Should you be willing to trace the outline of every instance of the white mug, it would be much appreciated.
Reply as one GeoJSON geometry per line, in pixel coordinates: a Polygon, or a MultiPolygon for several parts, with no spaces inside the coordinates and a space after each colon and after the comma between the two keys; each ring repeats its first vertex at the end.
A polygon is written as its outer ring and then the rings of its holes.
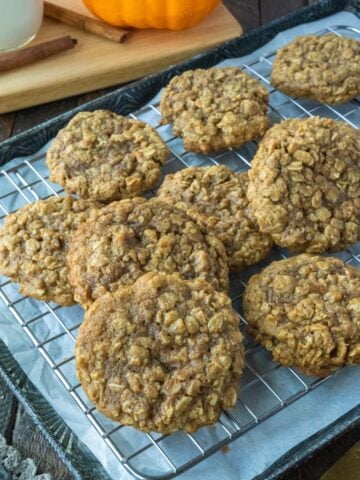
{"type": "Polygon", "coordinates": [[[0,0],[0,51],[12,50],[20,47],[31,41],[36,35],[41,25],[43,16],[43,0],[0,0]]]}

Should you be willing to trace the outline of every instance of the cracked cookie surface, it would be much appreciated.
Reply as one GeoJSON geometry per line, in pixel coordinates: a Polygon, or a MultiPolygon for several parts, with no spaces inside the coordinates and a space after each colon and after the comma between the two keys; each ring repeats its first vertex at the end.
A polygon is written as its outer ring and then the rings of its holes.
{"type": "Polygon", "coordinates": [[[297,367],[306,374],[318,376],[325,376],[347,364],[360,364],[360,271],[336,258],[314,256],[305,254],[283,260],[274,262],[259,274],[252,277],[248,283],[244,296],[244,313],[249,325],[249,332],[255,339],[271,352],[275,361],[287,366],[297,367]]]}
{"type": "Polygon", "coordinates": [[[268,127],[267,111],[268,107],[268,91],[258,80],[254,79],[238,68],[220,68],[216,68],[191,70],[173,78],[163,92],[161,97],[160,108],[163,118],[162,123],[169,123],[173,125],[173,133],[183,138],[185,148],[191,151],[207,153],[227,148],[235,148],[250,140],[263,136],[268,127]]]}
{"type": "Polygon", "coordinates": [[[137,196],[154,186],[160,177],[161,167],[165,162],[168,156],[168,150],[161,138],[153,128],[146,123],[103,110],[99,110],[92,112],[82,112],[77,114],[66,127],[60,130],[47,155],[47,162],[50,172],[50,180],[61,185],[67,193],[76,194],[83,198],[88,198],[106,202],[137,196]]]}
{"type": "Polygon", "coordinates": [[[272,246],[272,240],[270,236],[260,232],[255,217],[250,209],[246,194],[249,182],[247,173],[236,174],[223,165],[208,167],[191,167],[166,176],[157,193],[161,199],[185,211],[205,232],[214,233],[224,244],[228,254],[230,270],[238,270],[258,262],[268,255],[272,246]]]}
{"type": "Polygon", "coordinates": [[[176,274],[170,275],[147,273],[131,286],[119,288],[116,292],[106,294],[94,302],[86,314],[77,339],[76,358],[78,376],[86,393],[102,413],[114,420],[146,432],[169,433],[183,429],[191,433],[203,426],[216,423],[223,408],[230,408],[235,405],[240,377],[244,364],[243,339],[239,329],[239,318],[232,308],[230,298],[224,293],[220,293],[204,280],[185,281],[176,274]]]}
{"type": "Polygon", "coordinates": [[[103,205],[87,200],[77,200],[71,197],[52,197],[45,200],[40,200],[21,208],[17,211],[7,216],[0,232],[0,272],[20,284],[20,292],[27,296],[46,301],[53,301],[64,306],[70,306],[74,304],[73,291],[68,280],[68,269],[66,261],[67,252],[71,238],[79,225],[87,220],[93,209],[103,205]]]}
{"type": "Polygon", "coordinates": [[[70,270],[70,281],[74,288],[75,299],[81,304],[86,307],[99,297],[108,291],[113,292],[120,286],[131,285],[143,274],[152,271],[167,273],[178,272],[185,279],[201,278],[212,284],[218,289],[228,290],[228,274],[227,257],[224,245],[216,236],[203,234],[199,226],[183,212],[157,198],[146,200],[142,197],[113,203],[98,212],[95,218],[80,227],[73,239],[68,255],[68,263],[70,270]]]}
{"type": "Polygon", "coordinates": [[[249,174],[250,182],[248,192],[248,197],[261,231],[270,234],[277,245],[299,252],[319,253],[344,249],[360,240],[360,131],[346,124],[325,118],[314,117],[306,119],[294,119],[285,121],[272,127],[265,136],[253,160],[249,174]]]}
{"type": "Polygon", "coordinates": [[[271,84],[282,92],[292,96],[316,99],[320,102],[334,104],[348,101],[360,94],[360,42],[354,39],[343,37],[333,34],[321,36],[312,35],[299,37],[278,51],[272,69],[271,84]]]}

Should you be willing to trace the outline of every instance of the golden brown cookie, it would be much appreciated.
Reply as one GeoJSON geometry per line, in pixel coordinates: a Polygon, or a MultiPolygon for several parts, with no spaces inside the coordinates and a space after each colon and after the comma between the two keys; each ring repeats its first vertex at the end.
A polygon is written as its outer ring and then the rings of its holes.
{"type": "Polygon", "coordinates": [[[271,236],[260,233],[255,217],[250,209],[246,194],[249,182],[247,173],[236,174],[223,165],[209,167],[191,167],[166,176],[157,194],[163,200],[185,211],[195,221],[199,224],[203,231],[215,234],[224,243],[229,259],[229,265],[232,270],[238,270],[250,265],[257,263],[269,254],[272,246],[271,236]]]}
{"type": "Polygon", "coordinates": [[[218,289],[224,290],[228,289],[228,276],[227,257],[224,245],[216,236],[203,234],[199,226],[183,212],[157,198],[146,201],[143,197],[113,203],[97,213],[95,218],[80,227],[74,237],[68,255],[68,263],[70,270],[69,278],[74,290],[75,299],[85,307],[108,291],[113,292],[121,286],[133,284],[142,274],[152,271],[168,273],[178,272],[186,279],[202,278],[212,284],[218,289]]]}
{"type": "Polygon", "coordinates": [[[84,322],[81,326],[76,346],[76,360],[78,376],[85,391],[90,399],[102,413],[114,420],[146,432],[170,433],[182,429],[192,432],[203,426],[216,423],[223,408],[230,408],[235,405],[240,377],[244,364],[244,354],[238,318],[231,306],[231,299],[224,293],[219,293],[209,284],[202,280],[186,281],[176,274],[148,273],[140,278],[131,287],[121,287],[113,293],[108,293],[99,298],[86,313],[84,322]]]}
{"type": "Polygon", "coordinates": [[[52,197],[45,200],[40,200],[26,206],[7,216],[3,227],[0,231],[0,273],[9,277],[14,281],[19,283],[21,293],[39,300],[52,301],[64,306],[70,306],[74,304],[73,291],[68,280],[68,270],[66,260],[67,252],[71,238],[78,226],[89,218],[90,214],[95,207],[100,207],[101,204],[87,200],[77,200],[71,197],[52,197]]]}
{"type": "Polygon", "coordinates": [[[128,198],[137,196],[154,186],[160,177],[161,167],[165,162],[168,156],[168,149],[158,134],[151,126],[139,121],[104,110],[100,110],[92,112],[83,112],[76,114],[66,127],[59,132],[47,155],[47,162],[50,172],[50,180],[61,185],[67,193],[76,194],[83,198],[88,198],[107,202],[124,198],[128,198]]]}
{"type": "Polygon", "coordinates": [[[249,333],[273,354],[274,360],[284,365],[298,368],[306,374],[318,376],[325,376],[347,364],[360,364],[360,270],[346,264],[335,258],[315,256],[304,254],[284,260],[274,262],[259,274],[252,277],[247,285],[244,297],[244,315],[249,324],[249,333]]]}
{"type": "Polygon", "coordinates": [[[238,68],[215,68],[191,70],[173,78],[162,94],[160,108],[163,118],[162,123],[172,123],[174,134],[183,138],[186,150],[206,153],[227,148],[235,148],[250,140],[263,136],[268,127],[267,111],[268,107],[268,91],[259,81],[251,77],[238,68]]]}
{"type": "Polygon", "coordinates": [[[325,118],[314,117],[306,119],[294,119],[285,121],[271,128],[265,136],[253,161],[249,174],[250,182],[248,192],[248,199],[262,232],[270,234],[278,245],[299,252],[317,253],[341,250],[357,242],[360,238],[360,131],[343,123],[325,118]]]}
{"type": "Polygon", "coordinates": [[[335,34],[328,34],[323,36],[308,35],[299,37],[278,51],[272,68],[271,85],[290,96],[312,98],[324,103],[334,104],[348,101],[360,94],[360,42],[354,39],[339,36],[335,34]]]}

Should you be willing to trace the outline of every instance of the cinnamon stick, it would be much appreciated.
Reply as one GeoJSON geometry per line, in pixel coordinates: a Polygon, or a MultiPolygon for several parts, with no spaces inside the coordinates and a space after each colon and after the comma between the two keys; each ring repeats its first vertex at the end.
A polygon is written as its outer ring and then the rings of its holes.
{"type": "Polygon", "coordinates": [[[46,1],[44,3],[44,13],[47,17],[58,20],[68,25],[76,27],[88,32],[119,43],[123,42],[128,32],[125,30],[115,27],[95,18],[88,17],[79,13],[70,10],[64,7],[59,6],[46,1]]]}
{"type": "Polygon", "coordinates": [[[28,65],[47,58],[53,55],[63,52],[72,48],[77,44],[77,40],[69,36],[64,36],[38,44],[37,45],[21,49],[10,53],[0,54],[0,72],[4,72],[13,69],[28,65]]]}

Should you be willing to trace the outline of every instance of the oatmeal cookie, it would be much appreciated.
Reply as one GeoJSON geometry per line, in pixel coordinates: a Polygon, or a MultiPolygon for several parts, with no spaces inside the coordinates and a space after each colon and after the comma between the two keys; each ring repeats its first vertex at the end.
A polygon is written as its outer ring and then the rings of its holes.
{"type": "Polygon", "coordinates": [[[164,201],[174,204],[178,208],[185,210],[188,215],[199,224],[203,231],[213,233],[222,240],[226,248],[229,260],[229,265],[232,270],[238,270],[258,262],[268,255],[272,246],[271,236],[260,233],[255,217],[250,209],[246,194],[249,182],[247,173],[236,174],[223,165],[208,167],[197,167],[187,168],[166,176],[163,183],[158,191],[158,196],[164,201]]]}
{"type": "Polygon", "coordinates": [[[67,193],[76,194],[83,198],[89,198],[105,202],[137,196],[154,186],[160,177],[161,167],[166,161],[168,154],[168,149],[158,134],[151,126],[139,121],[104,110],[100,110],[93,112],[82,112],[77,114],[64,129],[59,132],[47,155],[47,162],[50,172],[50,180],[61,185],[67,193]]]}
{"type": "Polygon", "coordinates": [[[360,94],[360,42],[354,39],[342,37],[332,34],[321,36],[310,35],[299,37],[278,51],[272,69],[271,84],[276,88],[289,95],[315,99],[323,103],[335,104],[348,101],[360,94]]]}
{"type": "Polygon", "coordinates": [[[253,161],[249,174],[250,182],[248,192],[248,197],[261,231],[270,234],[278,245],[298,252],[319,253],[326,251],[337,251],[357,242],[360,238],[360,131],[343,123],[324,118],[315,117],[306,119],[294,119],[285,121],[271,128],[265,136],[253,161]]]}
{"type": "Polygon", "coordinates": [[[164,124],[168,123],[172,124],[174,134],[183,138],[186,150],[208,153],[226,148],[234,148],[259,136],[263,136],[268,127],[267,111],[268,107],[268,91],[258,80],[254,79],[238,68],[216,68],[200,69],[186,72],[173,78],[162,94],[160,106],[164,124]]]}
{"type": "Polygon", "coordinates": [[[152,271],[167,273],[179,272],[185,279],[202,278],[212,284],[218,289],[226,290],[228,286],[228,276],[227,257],[224,245],[216,236],[203,234],[199,226],[183,212],[157,198],[146,201],[143,197],[113,203],[97,213],[96,218],[80,227],[74,236],[68,255],[68,264],[70,268],[70,282],[74,288],[75,299],[85,307],[108,291],[113,292],[120,286],[132,285],[142,274],[152,271]]]}
{"type": "Polygon", "coordinates": [[[249,333],[267,349],[272,352],[274,360],[284,365],[298,368],[306,374],[318,376],[325,376],[347,364],[360,364],[360,270],[344,263],[337,259],[303,254],[285,260],[274,262],[259,274],[252,277],[247,285],[244,297],[244,313],[249,325],[249,333]]]}
{"type": "Polygon", "coordinates": [[[77,339],[76,352],[77,372],[83,387],[90,399],[102,413],[114,420],[146,432],[169,433],[183,429],[191,433],[203,426],[216,423],[223,408],[230,408],[235,405],[240,376],[244,365],[243,339],[239,329],[238,317],[232,308],[230,298],[224,293],[220,293],[205,281],[198,279],[192,281],[184,280],[177,274],[148,273],[140,278],[131,287],[121,287],[115,292],[106,294],[94,302],[86,314],[77,339]]]}
{"type": "Polygon", "coordinates": [[[27,296],[46,301],[53,301],[64,306],[70,306],[74,304],[73,291],[69,283],[66,256],[71,238],[78,226],[88,218],[94,207],[100,207],[100,204],[87,200],[77,200],[71,197],[52,197],[45,200],[40,200],[28,205],[9,215],[5,219],[4,225],[0,232],[0,273],[9,277],[14,281],[19,283],[21,293],[27,296]]]}

